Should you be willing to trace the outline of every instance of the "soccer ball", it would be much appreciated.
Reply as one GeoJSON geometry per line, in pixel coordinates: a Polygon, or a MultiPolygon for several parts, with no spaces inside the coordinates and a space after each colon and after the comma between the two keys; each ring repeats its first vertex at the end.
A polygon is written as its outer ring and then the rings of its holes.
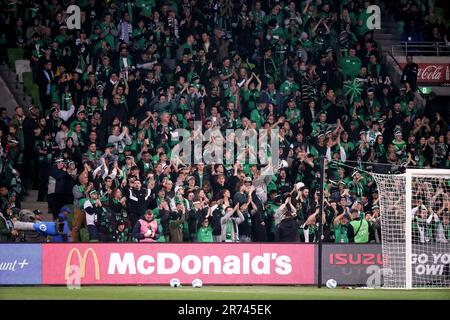
{"type": "Polygon", "coordinates": [[[327,280],[326,285],[328,288],[333,289],[337,287],[337,283],[336,280],[332,279],[328,279],[330,280],[327,280]]]}
{"type": "Polygon", "coordinates": [[[170,280],[170,286],[173,287],[180,287],[181,285],[180,280],[176,278],[174,278],[170,280]]]}
{"type": "Polygon", "coordinates": [[[192,282],[192,287],[197,288],[201,288],[202,286],[202,280],[198,279],[194,279],[192,282]]]}

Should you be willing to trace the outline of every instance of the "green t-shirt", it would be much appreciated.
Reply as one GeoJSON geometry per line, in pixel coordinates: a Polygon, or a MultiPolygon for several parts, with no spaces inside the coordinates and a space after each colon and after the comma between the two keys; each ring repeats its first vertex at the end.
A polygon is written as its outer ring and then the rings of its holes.
{"type": "Polygon", "coordinates": [[[405,150],[406,144],[406,142],[402,140],[399,142],[394,139],[392,142],[392,144],[393,144],[395,148],[395,152],[397,153],[402,151],[405,150]]]}
{"type": "MultiPolygon", "coordinates": [[[[106,22],[104,22],[100,24],[100,26],[102,33],[106,33],[109,30],[117,31],[116,27],[112,22],[109,26],[106,22]]],[[[115,48],[115,37],[110,33],[109,33],[104,36],[103,40],[110,45],[111,48],[115,48]]]]}
{"type": "Polygon", "coordinates": [[[280,87],[280,93],[286,98],[294,92],[299,90],[299,85],[296,83],[290,83],[287,81],[286,81],[282,83],[280,87]]]}
{"type": "Polygon", "coordinates": [[[342,225],[340,222],[335,228],[335,242],[338,243],[349,243],[348,232],[349,225],[342,225]]]}
{"type": "Polygon", "coordinates": [[[369,240],[369,224],[367,220],[363,218],[362,219],[356,220],[351,221],[350,223],[352,226],[355,234],[354,237],[354,242],[357,243],[367,243],[369,240]]]}
{"type": "Polygon", "coordinates": [[[200,227],[197,232],[197,241],[200,242],[213,242],[212,228],[209,226],[207,227],[200,227]]]}
{"type": "Polygon", "coordinates": [[[285,112],[286,118],[290,123],[294,124],[298,123],[301,119],[301,114],[299,109],[295,108],[292,109],[288,108],[285,112]]]}
{"type": "Polygon", "coordinates": [[[343,75],[347,78],[354,79],[359,73],[360,69],[362,65],[360,58],[356,57],[347,56],[341,60],[340,65],[343,75]]]}
{"type": "Polygon", "coordinates": [[[250,116],[250,120],[256,123],[256,127],[259,128],[261,127],[264,121],[265,121],[263,115],[258,111],[260,110],[256,109],[252,111],[250,116]]]}

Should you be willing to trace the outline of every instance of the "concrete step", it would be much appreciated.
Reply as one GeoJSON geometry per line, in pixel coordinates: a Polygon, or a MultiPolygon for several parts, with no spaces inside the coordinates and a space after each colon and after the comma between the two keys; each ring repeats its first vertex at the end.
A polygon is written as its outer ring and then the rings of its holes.
{"type": "Polygon", "coordinates": [[[397,23],[397,22],[389,20],[382,20],[381,23],[381,27],[384,28],[389,28],[393,27],[396,28],[398,24],[397,23]]]}
{"type": "Polygon", "coordinates": [[[394,40],[398,41],[399,38],[396,35],[384,33],[380,33],[378,34],[374,34],[374,38],[379,41],[382,40],[394,40]]]}
{"type": "Polygon", "coordinates": [[[46,211],[48,210],[48,206],[47,201],[43,202],[38,202],[35,197],[32,198],[24,198],[22,202],[21,201],[22,205],[23,208],[33,210],[38,209],[42,211],[46,211]]]}
{"type": "Polygon", "coordinates": [[[52,215],[48,213],[48,204],[45,200],[45,202],[36,202],[37,198],[38,192],[37,190],[29,190],[27,194],[28,195],[25,195],[21,203],[22,210],[23,209],[27,209],[32,211],[35,210],[39,210],[44,213],[43,214],[44,221],[52,221],[53,219],[52,215]]]}
{"type": "Polygon", "coordinates": [[[0,75],[4,80],[15,99],[18,104],[26,107],[31,104],[31,97],[25,94],[23,84],[17,80],[17,75],[6,65],[0,65],[0,75]]]}
{"type": "Polygon", "coordinates": [[[375,38],[374,40],[377,42],[378,47],[386,46],[397,45],[398,45],[398,41],[394,40],[379,40],[375,38]]]}

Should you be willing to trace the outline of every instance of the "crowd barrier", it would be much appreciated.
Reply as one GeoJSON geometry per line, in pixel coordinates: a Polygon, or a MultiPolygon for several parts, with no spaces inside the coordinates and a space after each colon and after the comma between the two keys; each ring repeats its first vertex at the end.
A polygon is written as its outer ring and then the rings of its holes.
{"type": "MultiPolygon", "coordinates": [[[[150,284],[168,284],[171,278],[178,278],[183,283],[190,283],[194,278],[199,278],[206,284],[227,284],[242,285],[257,284],[312,285],[317,284],[318,256],[317,244],[275,244],[261,243],[239,244],[232,243],[192,244],[134,244],[69,243],[65,244],[0,244],[0,285],[66,285],[78,282],[82,285],[121,284],[125,285],[150,284]]],[[[381,244],[324,244],[322,251],[322,279],[324,283],[330,278],[334,279],[341,285],[364,285],[379,273],[382,263],[381,244]]],[[[432,277],[442,273],[450,258],[450,246],[441,246],[439,253],[432,247],[413,254],[413,269],[418,274],[432,277]]]]}

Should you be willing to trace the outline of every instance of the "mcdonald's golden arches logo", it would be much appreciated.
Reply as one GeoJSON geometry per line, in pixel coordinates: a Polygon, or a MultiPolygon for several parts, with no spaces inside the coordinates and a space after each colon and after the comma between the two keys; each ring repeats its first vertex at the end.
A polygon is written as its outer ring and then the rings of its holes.
{"type": "Polygon", "coordinates": [[[80,278],[84,278],[86,273],[86,264],[89,253],[91,253],[92,259],[94,263],[95,273],[95,279],[98,280],[100,279],[100,271],[99,264],[97,256],[95,252],[92,248],[88,248],[84,253],[82,256],[81,253],[79,249],[77,248],[72,248],[69,253],[67,257],[65,269],[65,280],[68,280],[69,276],[72,257],[72,256],[75,252],[78,259],[80,270],[80,278]]]}

